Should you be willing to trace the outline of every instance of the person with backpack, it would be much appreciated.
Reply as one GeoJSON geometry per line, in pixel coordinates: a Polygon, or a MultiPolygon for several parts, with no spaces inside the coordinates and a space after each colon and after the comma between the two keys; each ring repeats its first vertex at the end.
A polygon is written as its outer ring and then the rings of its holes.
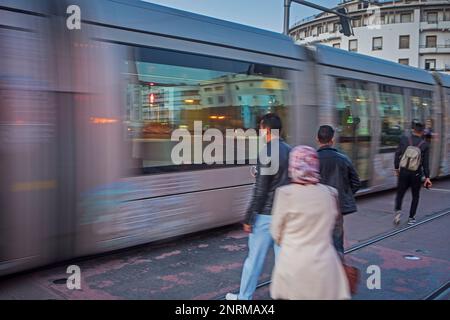
{"type": "Polygon", "coordinates": [[[416,122],[413,125],[412,136],[403,136],[397,149],[395,155],[395,173],[398,177],[398,184],[395,205],[395,209],[394,224],[398,225],[400,223],[402,214],[401,210],[402,206],[403,198],[407,190],[411,187],[412,201],[410,209],[408,224],[412,225],[416,223],[415,217],[419,200],[420,190],[422,182],[422,176],[425,176],[424,187],[428,188],[432,187],[432,183],[430,179],[429,160],[429,144],[423,139],[424,127],[422,123],[416,122]]]}

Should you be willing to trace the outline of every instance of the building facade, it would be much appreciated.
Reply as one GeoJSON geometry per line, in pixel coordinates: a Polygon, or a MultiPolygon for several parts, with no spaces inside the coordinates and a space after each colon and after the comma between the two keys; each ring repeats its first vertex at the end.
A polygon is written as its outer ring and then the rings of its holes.
{"type": "Polygon", "coordinates": [[[450,73],[450,0],[405,0],[389,1],[375,0],[369,1],[352,0],[343,2],[337,7],[345,7],[353,19],[352,23],[355,36],[347,37],[339,32],[340,26],[338,17],[332,14],[326,13],[319,14],[297,22],[290,30],[290,34],[298,44],[304,44],[321,43],[345,50],[353,51],[425,69],[450,73]]]}

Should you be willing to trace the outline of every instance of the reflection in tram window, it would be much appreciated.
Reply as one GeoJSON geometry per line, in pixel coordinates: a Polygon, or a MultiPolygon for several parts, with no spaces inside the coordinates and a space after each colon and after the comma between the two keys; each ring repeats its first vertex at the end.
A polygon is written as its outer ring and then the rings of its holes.
{"type": "Polygon", "coordinates": [[[432,103],[432,93],[429,91],[414,89],[411,93],[411,107],[412,117],[413,121],[418,121],[425,124],[426,119],[432,119],[433,113],[432,115],[433,110],[432,103]]]}
{"type": "MultiPolygon", "coordinates": [[[[411,93],[411,109],[413,122],[416,121],[420,122],[425,125],[424,138],[427,142],[431,143],[433,134],[433,113],[432,96],[432,92],[418,89],[414,89],[411,93]]],[[[430,145],[430,151],[433,147],[433,145],[430,145]]]]}
{"type": "Polygon", "coordinates": [[[434,133],[433,124],[433,120],[430,118],[429,118],[425,121],[424,138],[428,143],[431,143],[433,138],[434,133]]]}
{"type": "MultiPolygon", "coordinates": [[[[257,129],[261,116],[272,111],[285,118],[285,108],[290,105],[288,71],[273,67],[252,64],[154,49],[134,49],[131,58],[125,62],[126,94],[126,120],[129,138],[133,141],[133,157],[141,162],[145,172],[150,173],[178,169],[194,169],[192,165],[174,167],[170,157],[172,148],[177,143],[170,141],[172,132],[176,129],[186,129],[194,135],[194,121],[202,121],[202,131],[212,128],[218,129],[225,134],[225,129],[257,129]]],[[[247,155],[245,161],[255,156],[247,155]]],[[[204,147],[209,143],[204,143],[204,147]]]]}
{"type": "Polygon", "coordinates": [[[338,128],[339,136],[338,147],[349,156],[354,164],[364,186],[367,186],[369,178],[370,145],[371,141],[370,124],[370,115],[371,95],[367,83],[344,79],[338,79],[336,85],[337,94],[338,128]]]}
{"type": "Polygon", "coordinates": [[[381,125],[381,134],[380,153],[394,152],[399,143],[404,131],[404,126],[403,119],[405,119],[405,105],[403,97],[403,88],[384,85],[379,85],[379,100],[378,111],[380,115],[381,125]]]}

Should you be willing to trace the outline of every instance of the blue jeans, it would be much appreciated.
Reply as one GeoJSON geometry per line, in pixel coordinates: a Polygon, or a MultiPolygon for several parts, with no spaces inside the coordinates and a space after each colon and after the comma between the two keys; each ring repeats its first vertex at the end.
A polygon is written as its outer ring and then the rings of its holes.
{"type": "Polygon", "coordinates": [[[275,258],[277,258],[280,248],[274,241],[271,235],[270,229],[272,218],[270,215],[256,215],[255,221],[252,227],[252,232],[249,236],[248,245],[249,253],[245,261],[241,278],[240,291],[238,297],[239,300],[251,300],[256,289],[258,280],[263,268],[266,256],[269,250],[273,245],[275,254],[275,258]]]}

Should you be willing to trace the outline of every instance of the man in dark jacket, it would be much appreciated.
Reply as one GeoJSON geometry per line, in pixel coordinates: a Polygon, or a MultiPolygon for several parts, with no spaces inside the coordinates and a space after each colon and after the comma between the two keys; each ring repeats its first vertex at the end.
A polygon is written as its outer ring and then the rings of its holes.
{"type": "Polygon", "coordinates": [[[424,127],[422,123],[413,123],[412,135],[410,137],[404,136],[401,139],[395,154],[395,160],[394,164],[395,168],[395,173],[398,177],[398,183],[395,206],[394,224],[399,225],[401,218],[401,210],[403,198],[406,191],[411,187],[412,199],[409,216],[408,224],[411,225],[416,222],[415,217],[417,208],[419,201],[420,190],[422,181],[422,176],[425,176],[424,186],[429,189],[432,185],[430,180],[429,159],[429,144],[423,140],[424,127]],[[400,168],[401,159],[406,150],[409,146],[418,147],[421,153],[421,162],[416,171],[411,171],[406,168],[400,168]]]}
{"type": "Polygon", "coordinates": [[[266,154],[271,162],[263,163],[260,157],[258,160],[256,182],[254,188],[253,196],[245,218],[243,226],[245,232],[249,233],[249,237],[248,246],[249,252],[244,264],[241,279],[240,290],[239,295],[229,293],[226,297],[227,300],[251,300],[256,289],[258,279],[262,270],[268,250],[273,246],[277,256],[278,252],[278,248],[273,241],[270,230],[272,218],[271,214],[275,191],[279,187],[284,185],[289,182],[288,174],[289,154],[291,147],[287,144],[279,137],[282,127],[281,119],[276,114],[267,114],[262,119],[260,126],[261,132],[265,132],[266,146],[259,155],[266,154]],[[278,171],[269,172],[275,160],[278,165],[278,171]],[[274,130],[278,130],[278,135],[274,130]]]}
{"type": "Polygon", "coordinates": [[[327,185],[334,187],[338,191],[340,210],[341,214],[338,216],[333,233],[333,239],[334,245],[339,254],[343,257],[344,251],[344,235],[343,216],[357,211],[357,209],[354,195],[360,187],[360,180],[358,175],[352,164],[351,160],[345,155],[339,152],[333,147],[334,143],[334,130],[331,126],[325,125],[319,128],[317,138],[319,146],[318,153],[320,164],[321,183],[327,185]]]}

